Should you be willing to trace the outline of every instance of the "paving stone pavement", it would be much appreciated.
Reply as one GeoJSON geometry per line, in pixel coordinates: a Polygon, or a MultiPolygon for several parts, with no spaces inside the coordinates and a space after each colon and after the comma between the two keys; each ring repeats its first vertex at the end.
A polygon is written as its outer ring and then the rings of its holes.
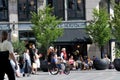
{"type": "MultiPolygon", "coordinates": [[[[25,76],[27,77],[24,77],[16,78],[16,80],[120,80],[120,72],[117,71],[113,69],[111,70],[96,70],[82,71],[78,70],[80,71],[70,71],[72,72],[68,75],[63,74],[53,75],[49,75],[48,72],[43,72],[41,71],[36,74],[38,75],[32,75],[29,77],[25,76]]],[[[7,76],[5,80],[9,80],[7,78],[7,76]]]]}

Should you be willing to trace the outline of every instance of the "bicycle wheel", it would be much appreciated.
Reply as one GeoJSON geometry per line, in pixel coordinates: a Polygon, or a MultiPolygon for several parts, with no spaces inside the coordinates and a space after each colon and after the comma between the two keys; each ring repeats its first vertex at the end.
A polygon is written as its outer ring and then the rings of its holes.
{"type": "Polygon", "coordinates": [[[64,74],[68,75],[70,72],[70,68],[68,67],[66,67],[64,71],[64,74]]]}
{"type": "Polygon", "coordinates": [[[57,75],[59,73],[59,69],[57,68],[52,68],[49,70],[52,75],[57,75]]]}
{"type": "Polygon", "coordinates": [[[57,64],[52,63],[48,65],[50,66],[48,68],[51,75],[57,75],[59,72],[59,68],[55,65],[57,64]]]}

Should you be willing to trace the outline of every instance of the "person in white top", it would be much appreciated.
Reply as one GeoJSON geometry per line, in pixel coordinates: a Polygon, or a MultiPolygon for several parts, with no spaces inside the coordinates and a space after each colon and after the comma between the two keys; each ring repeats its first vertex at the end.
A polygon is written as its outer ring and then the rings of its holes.
{"type": "Polygon", "coordinates": [[[23,55],[25,61],[26,60],[28,62],[29,66],[31,66],[31,62],[30,58],[29,51],[27,48],[23,55]]]}
{"type": "Polygon", "coordinates": [[[24,72],[23,76],[25,76],[26,73],[28,77],[29,76],[31,72],[31,62],[30,58],[29,51],[30,50],[26,49],[23,55],[24,60],[23,58],[24,62],[24,64],[23,68],[24,72]]]}
{"type": "Polygon", "coordinates": [[[13,47],[10,41],[7,40],[8,36],[8,33],[6,31],[2,31],[2,42],[0,44],[0,64],[3,64],[1,65],[0,66],[0,80],[4,80],[4,78],[5,72],[8,76],[9,80],[15,80],[15,74],[10,62],[10,58],[11,59],[14,61],[15,65],[15,69],[17,69],[17,62],[15,58],[14,52],[13,51],[13,47]]]}
{"type": "Polygon", "coordinates": [[[33,65],[33,69],[34,67],[33,73],[37,74],[35,73],[37,73],[37,69],[40,68],[40,59],[39,59],[41,56],[41,54],[38,54],[38,50],[33,43],[33,49],[35,56],[35,63],[33,65]]]}

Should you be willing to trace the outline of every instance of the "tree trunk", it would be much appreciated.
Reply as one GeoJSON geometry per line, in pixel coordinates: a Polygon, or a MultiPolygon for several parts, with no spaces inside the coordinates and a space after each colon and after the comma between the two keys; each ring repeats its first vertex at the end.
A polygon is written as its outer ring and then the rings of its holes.
{"type": "Polygon", "coordinates": [[[101,57],[103,60],[104,56],[104,46],[101,46],[100,50],[101,48],[101,57]]]}

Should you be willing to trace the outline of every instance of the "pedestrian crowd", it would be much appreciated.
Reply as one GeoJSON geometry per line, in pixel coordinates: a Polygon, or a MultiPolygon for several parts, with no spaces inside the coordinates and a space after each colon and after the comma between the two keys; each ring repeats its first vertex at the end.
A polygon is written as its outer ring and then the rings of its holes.
{"type": "MultiPolygon", "coordinates": [[[[4,80],[4,75],[7,74],[9,79],[10,80],[15,80],[15,75],[17,76],[17,77],[21,77],[21,76],[25,77],[26,76],[30,76],[32,74],[37,74],[38,68],[40,68],[40,58],[42,57],[42,53],[41,55],[38,50],[35,45],[36,44],[30,43],[28,43],[30,44],[25,46],[26,48],[22,55],[20,56],[18,60],[16,58],[14,52],[13,47],[10,41],[7,40],[8,35],[6,31],[3,31],[2,34],[2,40],[0,44],[0,64],[3,64],[0,67],[0,80],[4,80]],[[14,76],[14,72],[15,74],[14,76]]],[[[81,55],[79,51],[80,50],[74,50],[76,51],[72,54],[68,53],[67,52],[65,47],[61,48],[60,52],[58,52],[57,48],[52,46],[51,45],[48,49],[47,53],[47,57],[48,71],[49,73],[49,68],[50,66],[48,65],[53,64],[61,70],[61,73],[63,73],[64,68],[65,70],[65,65],[68,64],[71,70],[77,69],[84,70],[90,70],[94,68],[93,63],[94,60],[97,59],[94,55],[92,59],[90,57],[81,55]]],[[[106,54],[105,57],[105,58],[109,60],[109,59],[106,54]]]]}
{"type": "Polygon", "coordinates": [[[28,47],[26,47],[25,51],[23,53],[19,58],[18,63],[19,69],[20,67],[19,72],[16,72],[16,76],[18,76],[18,77],[22,75],[23,77],[28,76],[30,76],[30,74],[37,74],[37,72],[38,70],[36,69],[40,68],[40,57],[42,57],[42,54],[40,54],[39,55],[38,50],[35,46],[35,44],[31,43],[30,43],[28,47]]]}
{"type": "Polygon", "coordinates": [[[12,44],[8,39],[8,32],[6,31],[2,31],[0,46],[0,65],[1,63],[0,68],[0,80],[4,80],[5,77],[3,76],[7,75],[9,80],[15,80],[16,75],[18,77],[24,76],[22,77],[29,76],[32,74],[36,74],[37,73],[37,69],[40,68],[40,57],[42,57],[41,53],[40,55],[38,51],[38,50],[35,46],[35,44],[31,43],[30,42],[28,46],[26,46],[26,48],[22,55],[17,59],[17,56],[15,52],[14,51],[13,45],[12,44]]]}

